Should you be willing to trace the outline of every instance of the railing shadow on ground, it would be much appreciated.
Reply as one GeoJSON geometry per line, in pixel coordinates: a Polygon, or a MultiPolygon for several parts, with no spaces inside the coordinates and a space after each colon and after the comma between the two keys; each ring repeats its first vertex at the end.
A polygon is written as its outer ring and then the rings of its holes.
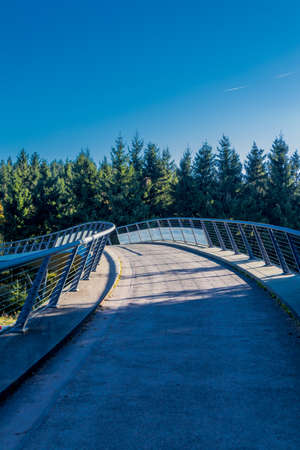
{"type": "MultiPolygon", "coordinates": [[[[177,426],[175,438],[187,443],[191,435],[198,446],[207,447],[207,433],[217,448],[219,442],[228,443],[228,430],[236,437],[241,448],[249,446],[249,434],[253,434],[254,447],[259,447],[263,441],[267,448],[272,448],[272,436],[280,436],[280,442],[285,442],[296,433],[299,403],[294,401],[299,397],[299,385],[297,379],[300,357],[299,346],[293,345],[297,338],[290,334],[294,331],[272,302],[267,301],[259,290],[247,299],[243,290],[242,297],[232,298],[229,291],[219,297],[219,301],[215,302],[192,295],[190,301],[173,301],[165,295],[163,301],[127,305],[128,299],[124,299],[124,308],[119,309],[122,322],[114,321],[104,345],[99,350],[99,339],[95,342],[91,335],[85,343],[92,349],[90,356],[91,365],[79,367],[84,374],[79,380],[72,374],[73,381],[82,389],[84,381],[92,387],[85,397],[77,395],[66,399],[70,408],[76,407],[79,412],[86,398],[101,411],[101,416],[90,414],[94,417],[93,426],[100,418],[108,427],[115,423],[112,433],[101,432],[96,439],[109,449],[112,441],[117,448],[121,440],[129,449],[133,433],[126,433],[128,429],[138,430],[145,422],[146,444],[150,442],[158,449],[163,435],[155,433],[150,425],[155,421],[159,430],[170,431],[170,436],[174,437],[174,416],[177,426]],[[171,421],[168,426],[164,418],[169,404],[171,421]],[[211,426],[208,430],[202,416],[207,418],[211,426]],[[253,417],[251,428],[249,432],[249,417],[253,417]],[[91,372],[97,373],[93,380],[90,376],[91,372]],[[292,408],[281,407],[291,404],[292,408]],[[96,394],[97,382],[100,387],[96,394]]],[[[61,422],[61,401],[56,408],[51,410],[54,433],[61,422]]],[[[82,422],[81,430],[84,435],[90,430],[90,419],[82,422]]],[[[175,440],[167,442],[172,446],[175,440]]],[[[168,292],[162,288],[162,294],[168,292]]]]}

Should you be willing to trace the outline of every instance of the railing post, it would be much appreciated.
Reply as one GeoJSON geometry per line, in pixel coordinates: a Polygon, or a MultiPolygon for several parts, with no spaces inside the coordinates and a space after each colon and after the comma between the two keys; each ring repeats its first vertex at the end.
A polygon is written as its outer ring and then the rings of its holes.
{"type": "Polygon", "coordinates": [[[22,254],[23,252],[24,254],[27,249],[28,244],[28,240],[26,240],[22,250],[22,254]]]}
{"type": "Polygon", "coordinates": [[[147,221],[147,225],[149,234],[151,239],[152,242],[153,240],[153,238],[151,232],[150,233],[150,228],[149,221],[147,221]]]}
{"type": "Polygon", "coordinates": [[[181,232],[183,238],[183,242],[186,243],[186,240],[184,235],[182,222],[180,218],[178,218],[178,222],[180,226],[181,232]]]}
{"type": "Polygon", "coordinates": [[[229,226],[227,222],[224,222],[224,226],[226,230],[228,237],[232,246],[233,250],[236,253],[234,254],[239,254],[239,252],[238,248],[231,231],[229,226]]]}
{"type": "Polygon", "coordinates": [[[256,226],[253,225],[252,227],[256,238],[257,243],[259,247],[262,257],[264,261],[267,266],[271,265],[270,259],[266,251],[262,240],[259,232],[256,227],[256,226]]]}
{"type": "Polygon", "coordinates": [[[70,287],[70,291],[72,292],[77,291],[79,282],[81,278],[82,273],[85,267],[90,251],[93,241],[92,241],[87,244],[87,245],[81,261],[78,268],[70,287]]]}
{"type": "MultiPolygon", "coordinates": [[[[79,232],[78,229],[78,227],[75,227],[75,231],[76,229],[74,236],[73,235],[72,240],[71,242],[75,242],[77,240],[77,236],[79,232]]],[[[71,239],[71,234],[70,232],[70,237],[69,242],[71,239]]]]}
{"type": "Polygon", "coordinates": [[[161,230],[160,224],[159,220],[156,220],[156,224],[157,223],[161,238],[161,240],[164,240],[161,230]]]}
{"type": "Polygon", "coordinates": [[[128,226],[124,227],[126,228],[128,239],[129,243],[132,243],[129,231],[128,226]]]}
{"type": "Polygon", "coordinates": [[[171,224],[169,219],[167,219],[167,221],[170,231],[171,236],[173,240],[174,241],[175,241],[172,228],[171,224]]]}
{"type": "Polygon", "coordinates": [[[68,232],[64,231],[61,238],[60,246],[64,245],[64,240],[67,234],[67,233],[68,232]]]}
{"type": "Polygon", "coordinates": [[[32,244],[30,248],[30,251],[33,251],[36,247],[36,240],[37,239],[33,238],[32,244]]]}
{"type": "Polygon", "coordinates": [[[17,254],[18,252],[19,246],[20,248],[20,243],[15,247],[14,254],[17,254]]]}
{"type": "Polygon", "coordinates": [[[10,254],[9,251],[9,250],[12,246],[12,244],[11,242],[9,246],[5,245],[5,249],[3,254],[5,255],[10,254]]]}
{"type": "Polygon", "coordinates": [[[296,266],[298,270],[299,273],[300,271],[300,257],[296,247],[293,241],[293,240],[292,236],[288,233],[286,233],[286,236],[291,250],[293,255],[294,260],[296,264],[296,266]]]}
{"type": "Polygon", "coordinates": [[[84,227],[83,226],[79,237],[78,236],[78,240],[82,240],[83,238],[84,232],[85,234],[86,228],[84,227]]]}
{"type": "Polygon", "coordinates": [[[45,297],[46,296],[46,292],[48,277],[48,265],[47,268],[45,272],[43,284],[43,288],[42,297],[45,297]]]}
{"type": "Polygon", "coordinates": [[[290,273],[290,271],[288,267],[277,240],[275,234],[272,229],[268,229],[268,231],[272,241],[274,249],[278,258],[280,265],[284,273],[286,274],[290,273]]]}
{"type": "Polygon", "coordinates": [[[53,242],[53,246],[51,247],[54,247],[57,240],[57,233],[52,233],[54,234],[50,234],[47,238],[46,243],[46,247],[44,248],[48,249],[51,242],[52,241],[52,237],[54,237],[53,242]]]}
{"type": "Polygon", "coordinates": [[[224,251],[226,250],[226,246],[225,245],[223,239],[219,230],[215,222],[212,222],[213,224],[214,229],[218,239],[221,249],[224,251]]]}
{"type": "Polygon", "coordinates": [[[43,237],[40,242],[38,248],[38,250],[41,250],[42,245],[44,242],[44,237],[43,237]]]}
{"type": "Polygon", "coordinates": [[[96,234],[98,228],[98,224],[96,223],[92,223],[89,231],[89,235],[92,236],[94,235],[92,234],[96,234]]]}
{"type": "MultiPolygon", "coordinates": [[[[77,253],[78,247],[77,245],[72,251],[70,254],[65,266],[57,283],[50,297],[48,304],[48,308],[56,308],[59,298],[64,287],[68,276],[72,266],[77,253]]],[[[56,254],[60,256],[60,253],[56,254]]]]}
{"type": "Polygon", "coordinates": [[[115,229],[117,237],[119,244],[116,245],[119,245],[120,243],[120,239],[119,234],[117,226],[115,229]]]}
{"type": "Polygon", "coordinates": [[[92,240],[92,244],[90,248],[89,257],[86,262],[83,273],[82,278],[82,280],[89,280],[89,279],[93,264],[95,260],[96,255],[95,250],[95,246],[97,245],[94,240],[92,240]]]}
{"type": "Polygon", "coordinates": [[[97,257],[100,251],[101,246],[103,239],[102,237],[101,237],[97,239],[97,243],[94,246],[93,252],[92,259],[91,269],[90,272],[94,272],[96,269],[97,265],[96,263],[97,257]]]}
{"type": "Polygon", "coordinates": [[[20,312],[17,320],[15,324],[9,332],[16,333],[21,333],[25,331],[25,327],[27,323],[30,314],[34,305],[39,289],[44,277],[47,270],[48,264],[51,256],[46,256],[43,261],[39,268],[37,273],[31,286],[24,304],[20,312]]]}
{"type": "Polygon", "coordinates": [[[94,260],[91,271],[95,272],[97,267],[99,263],[104,249],[106,244],[107,239],[110,240],[110,238],[106,236],[102,236],[104,237],[100,238],[101,242],[94,260]]]}
{"type": "Polygon", "coordinates": [[[249,257],[249,259],[254,259],[254,257],[251,246],[250,245],[246,235],[243,229],[241,224],[238,224],[238,228],[240,232],[243,242],[249,257]]]}
{"type": "Polygon", "coordinates": [[[138,224],[136,224],[137,230],[139,237],[141,243],[142,241],[141,234],[140,233],[140,229],[138,224]]]}
{"type": "Polygon", "coordinates": [[[208,244],[208,245],[210,248],[214,246],[213,245],[212,241],[208,232],[204,221],[200,220],[201,225],[207,240],[208,244]]]}
{"type": "Polygon", "coordinates": [[[194,230],[194,225],[192,220],[190,217],[189,221],[191,229],[193,234],[194,240],[196,245],[198,245],[198,240],[197,242],[196,236],[194,230]]]}
{"type": "Polygon", "coordinates": [[[85,231],[86,231],[86,235],[84,236],[85,238],[89,237],[91,233],[93,230],[93,225],[94,225],[93,223],[89,223],[89,224],[85,231]]]}
{"type": "Polygon", "coordinates": [[[71,227],[73,228],[69,231],[68,236],[66,243],[66,244],[70,243],[71,237],[73,232],[72,229],[73,231],[75,227],[71,227]]]}

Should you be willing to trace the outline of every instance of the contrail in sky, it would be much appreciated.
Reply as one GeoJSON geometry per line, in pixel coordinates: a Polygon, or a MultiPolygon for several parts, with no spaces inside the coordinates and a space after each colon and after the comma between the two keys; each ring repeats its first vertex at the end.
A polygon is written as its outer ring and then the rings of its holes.
{"type": "Polygon", "coordinates": [[[225,90],[224,92],[230,92],[239,90],[247,88],[247,86],[240,86],[231,88],[225,90]]]}
{"type": "MultiPolygon", "coordinates": [[[[278,74],[273,78],[278,79],[283,79],[291,76],[295,74],[297,72],[293,71],[290,71],[292,72],[286,72],[279,74],[278,74]]],[[[248,87],[248,85],[241,85],[243,86],[239,86],[230,88],[224,90],[224,92],[232,92],[244,89],[248,87]]]]}
{"type": "Polygon", "coordinates": [[[278,74],[275,78],[279,79],[288,77],[296,73],[294,72],[285,72],[287,73],[278,74]]]}

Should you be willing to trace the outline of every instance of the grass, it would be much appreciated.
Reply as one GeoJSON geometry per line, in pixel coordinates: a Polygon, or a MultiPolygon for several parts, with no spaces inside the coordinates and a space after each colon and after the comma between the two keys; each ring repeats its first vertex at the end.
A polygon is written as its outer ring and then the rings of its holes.
{"type": "Polygon", "coordinates": [[[3,315],[4,316],[0,316],[0,326],[7,326],[13,324],[16,320],[16,318],[15,317],[3,315]]]}

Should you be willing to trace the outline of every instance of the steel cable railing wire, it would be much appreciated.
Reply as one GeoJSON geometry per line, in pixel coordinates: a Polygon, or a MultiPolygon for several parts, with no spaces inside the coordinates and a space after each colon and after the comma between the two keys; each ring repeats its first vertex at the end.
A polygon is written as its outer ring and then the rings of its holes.
{"type": "Polygon", "coordinates": [[[13,331],[23,331],[29,318],[42,307],[56,307],[62,292],[76,290],[81,279],[89,279],[90,273],[96,269],[107,239],[113,243],[131,243],[161,241],[172,241],[209,247],[217,247],[224,251],[229,251],[248,255],[249,259],[261,259],[268,265],[273,264],[282,268],[283,273],[300,272],[300,232],[296,230],[253,222],[200,218],[175,217],[148,220],[115,228],[113,224],[106,222],[91,222],[47,235],[26,239],[19,241],[0,244],[0,327],[14,322],[13,331]]]}
{"type": "Polygon", "coordinates": [[[273,265],[281,267],[283,273],[300,272],[300,231],[288,228],[259,223],[234,220],[199,218],[175,217],[169,218],[152,219],[123,226],[117,227],[114,241],[121,244],[154,241],[174,241],[209,247],[217,247],[224,251],[229,251],[239,254],[248,255],[249,259],[259,259],[264,261],[266,265],[273,265]]]}
{"type": "Polygon", "coordinates": [[[44,236],[8,243],[1,243],[0,248],[0,331],[6,331],[23,332],[30,317],[42,307],[56,307],[62,292],[77,290],[79,281],[83,279],[88,280],[91,272],[95,271],[100,261],[107,239],[116,227],[110,222],[91,222],[44,236]]]}
{"type": "Polygon", "coordinates": [[[0,243],[0,256],[13,254],[28,253],[34,251],[38,251],[50,248],[62,246],[67,243],[71,243],[97,233],[105,227],[108,222],[91,222],[79,225],[63,230],[46,235],[39,236],[11,242],[6,242],[0,243]]]}

